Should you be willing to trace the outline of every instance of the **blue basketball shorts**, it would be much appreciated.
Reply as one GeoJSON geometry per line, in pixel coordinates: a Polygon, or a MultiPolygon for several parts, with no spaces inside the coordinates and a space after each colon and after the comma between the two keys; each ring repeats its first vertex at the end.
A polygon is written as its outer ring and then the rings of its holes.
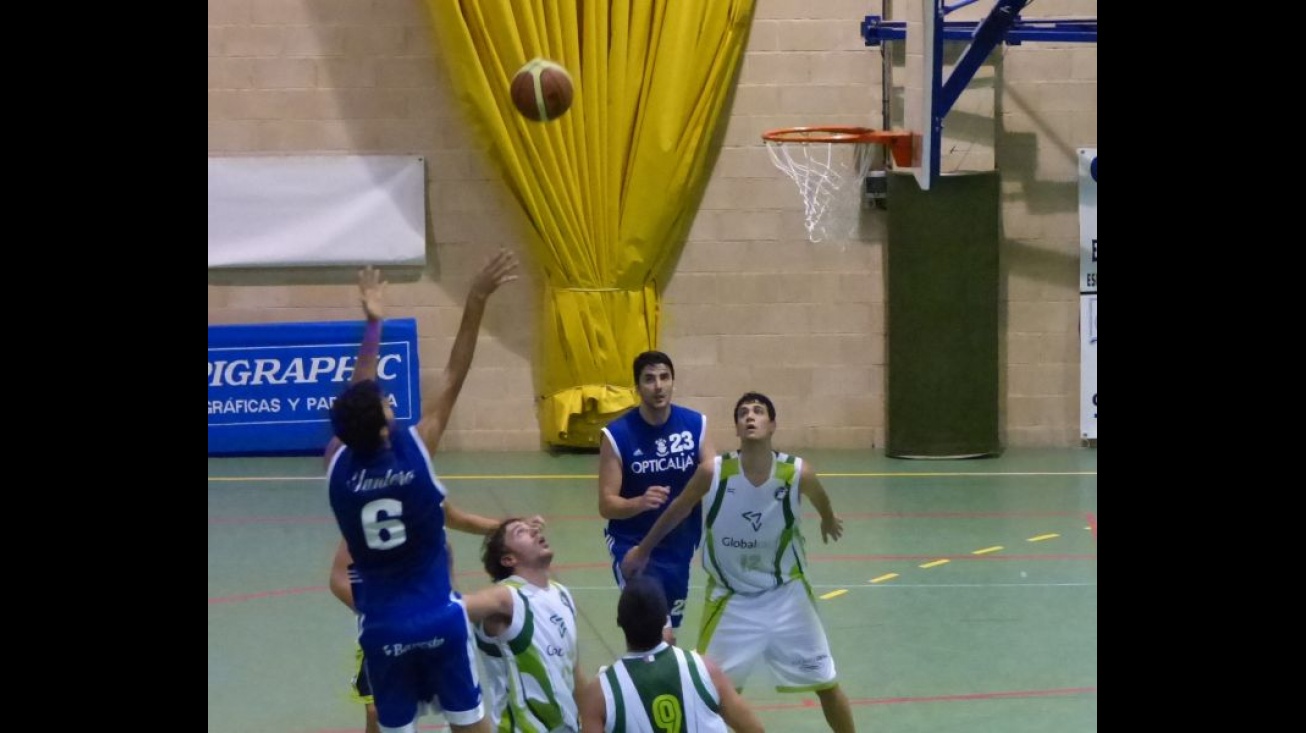
{"type": "Polygon", "coordinates": [[[359,641],[363,651],[366,672],[380,724],[385,727],[399,728],[415,721],[419,715],[430,712],[442,712],[448,722],[458,725],[472,725],[484,716],[474,648],[467,616],[461,603],[451,602],[441,609],[420,619],[406,618],[393,623],[365,616],[359,641]]]}
{"type": "MultiPolygon", "coordinates": [[[[651,557],[643,570],[644,574],[654,577],[661,583],[668,604],[671,628],[679,628],[682,621],[689,588],[690,568],[692,557],[683,562],[668,562],[651,557]]],[[[624,587],[624,580],[620,568],[620,563],[631,546],[611,540],[609,548],[613,558],[613,573],[618,587],[624,587]]]]}

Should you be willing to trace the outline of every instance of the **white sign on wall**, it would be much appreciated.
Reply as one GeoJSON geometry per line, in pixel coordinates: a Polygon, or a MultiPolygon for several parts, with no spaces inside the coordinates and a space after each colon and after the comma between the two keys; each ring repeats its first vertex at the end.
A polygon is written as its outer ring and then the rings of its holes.
{"type": "Polygon", "coordinates": [[[424,265],[426,248],[425,171],[422,157],[398,154],[394,156],[298,156],[212,157],[208,159],[208,268],[366,265],[424,265]]]}
{"type": "Polygon", "coordinates": [[[1080,285],[1081,395],[1081,438],[1096,440],[1097,436],[1097,185],[1097,148],[1082,148],[1078,150],[1079,162],[1079,210],[1081,249],[1080,285]]]}

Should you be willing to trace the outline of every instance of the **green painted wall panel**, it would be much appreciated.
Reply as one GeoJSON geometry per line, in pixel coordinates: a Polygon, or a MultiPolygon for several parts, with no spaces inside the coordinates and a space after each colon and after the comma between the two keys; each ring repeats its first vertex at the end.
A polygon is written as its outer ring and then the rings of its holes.
{"type": "Polygon", "coordinates": [[[996,455],[1002,451],[999,440],[999,175],[995,171],[938,176],[928,191],[921,191],[910,173],[892,172],[888,177],[887,312],[887,455],[905,458],[933,458],[996,455]]]}

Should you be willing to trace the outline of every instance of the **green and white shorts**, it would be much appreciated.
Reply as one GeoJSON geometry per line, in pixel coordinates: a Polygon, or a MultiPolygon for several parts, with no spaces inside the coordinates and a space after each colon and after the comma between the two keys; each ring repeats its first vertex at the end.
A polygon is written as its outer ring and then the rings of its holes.
{"type": "Polygon", "coordinates": [[[764,661],[777,678],[776,690],[782,692],[801,692],[827,689],[836,685],[836,669],[825,632],[805,580],[799,579],[757,595],[734,594],[710,582],[697,651],[713,660],[727,675],[735,686],[740,689],[759,661],[764,661]]]}

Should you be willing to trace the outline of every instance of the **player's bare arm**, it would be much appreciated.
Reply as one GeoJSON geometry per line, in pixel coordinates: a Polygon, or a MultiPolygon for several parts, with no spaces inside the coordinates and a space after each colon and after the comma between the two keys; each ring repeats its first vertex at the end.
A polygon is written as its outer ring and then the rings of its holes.
{"type": "Polygon", "coordinates": [[[514,252],[502,248],[478,273],[473,280],[467,296],[460,325],[448,361],[438,384],[427,391],[428,397],[423,400],[422,417],[416,427],[429,451],[434,453],[447,424],[454,405],[467,376],[475,351],[481,323],[489,297],[503,284],[517,279],[518,261],[514,252]]]}
{"type": "Polygon", "coordinates": [[[576,656],[576,661],[573,669],[574,679],[574,698],[578,711],[582,708],[584,695],[589,683],[588,679],[583,672],[581,668],[579,646],[578,641],[576,647],[577,651],[576,656]]]}
{"type": "Polygon", "coordinates": [[[582,730],[589,731],[603,731],[605,724],[605,702],[600,681],[597,675],[583,689],[579,706],[580,724],[582,730]]]}
{"type": "Polygon", "coordinates": [[[698,465],[706,464],[711,465],[716,455],[715,447],[709,436],[706,428],[707,418],[704,416],[704,428],[699,445],[698,465]]]}
{"type": "MultiPolygon", "coordinates": [[[[381,327],[385,312],[384,297],[385,281],[381,279],[380,272],[369,265],[358,272],[358,284],[361,303],[367,322],[349,384],[376,378],[379,355],[381,327]]],[[[344,444],[333,435],[324,451],[324,463],[329,465],[331,459],[344,444]]]]}
{"type": "MultiPolygon", "coordinates": [[[[380,271],[369,265],[359,271],[359,284],[360,302],[369,325],[382,322],[385,314],[385,281],[381,279],[380,271]]],[[[367,344],[368,337],[372,335],[368,329],[351,377],[350,384],[376,378],[379,359],[379,328],[376,332],[377,340],[375,344],[367,344]]]]}
{"type": "Polygon", "coordinates": [[[445,513],[445,525],[450,529],[478,535],[487,535],[493,532],[500,521],[462,510],[446,498],[442,505],[445,513]]]}
{"type": "MultiPolygon", "coordinates": [[[[490,518],[462,510],[446,498],[443,504],[446,517],[445,522],[447,528],[467,533],[485,536],[491,534],[498,526],[502,520],[490,518]]],[[[525,520],[526,524],[541,528],[545,527],[545,519],[540,515],[535,515],[525,520]]]]}
{"type": "Polygon", "coordinates": [[[486,634],[495,637],[506,629],[511,622],[513,607],[512,588],[498,584],[470,593],[464,594],[463,603],[469,620],[473,623],[482,623],[486,634]]]}
{"type": "Polygon", "coordinates": [[[620,457],[605,434],[600,441],[599,478],[599,514],[606,519],[624,519],[632,517],[645,511],[654,510],[662,506],[669,496],[669,487],[661,486],[652,486],[641,496],[629,498],[619,496],[622,480],[622,469],[620,457]]]}
{"type": "Polygon", "coordinates": [[[764,733],[763,725],[735,688],[728,676],[710,659],[704,657],[704,661],[712,681],[720,697],[720,714],[730,728],[737,733],[764,733]]]}
{"type": "Polygon", "coordinates": [[[652,550],[661,542],[663,538],[689,516],[694,506],[700,503],[708,491],[715,471],[714,462],[699,464],[683,491],[667,508],[655,522],[641,542],[627,552],[622,562],[622,572],[628,577],[642,570],[652,550]]]}
{"type": "Polygon", "coordinates": [[[834,514],[829,498],[815,471],[811,464],[804,461],[803,469],[800,481],[799,490],[800,496],[806,498],[818,512],[821,517],[821,524],[820,528],[823,542],[827,544],[831,538],[837,541],[841,536],[843,532],[842,520],[834,514]]]}
{"type": "Polygon", "coordinates": [[[356,612],[352,595],[352,589],[348,573],[348,568],[352,563],[352,558],[345,541],[341,538],[334,556],[330,573],[329,584],[330,590],[335,597],[352,610],[356,612]]]}

